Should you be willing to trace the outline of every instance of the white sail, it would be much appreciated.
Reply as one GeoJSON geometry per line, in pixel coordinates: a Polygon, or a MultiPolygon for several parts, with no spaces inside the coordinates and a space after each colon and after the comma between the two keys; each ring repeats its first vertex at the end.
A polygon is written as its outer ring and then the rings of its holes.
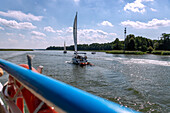
{"type": "Polygon", "coordinates": [[[64,40],[64,51],[66,51],[66,47],[65,42],[64,40]]]}
{"type": "Polygon", "coordinates": [[[77,53],[77,11],[76,14],[74,21],[73,27],[73,31],[74,43],[75,53],[77,53]]]}

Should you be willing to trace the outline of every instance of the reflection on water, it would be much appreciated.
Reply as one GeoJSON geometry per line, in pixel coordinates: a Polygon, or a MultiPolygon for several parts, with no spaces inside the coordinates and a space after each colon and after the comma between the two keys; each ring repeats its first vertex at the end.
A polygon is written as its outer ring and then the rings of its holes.
{"type": "MultiPolygon", "coordinates": [[[[123,105],[134,109],[143,112],[170,112],[169,104],[170,102],[170,95],[169,97],[170,92],[169,87],[170,89],[170,81],[169,77],[170,69],[170,56],[148,55],[119,55],[106,54],[102,52],[99,52],[94,55],[87,51],[88,60],[96,66],[91,66],[79,67],[81,66],[71,64],[70,62],[72,58],[73,52],[68,51],[68,53],[64,55],[62,51],[43,51],[21,52],[4,52],[0,51],[0,58],[2,58],[17,64],[23,63],[27,63],[26,54],[36,55],[33,60],[33,65],[35,68],[40,65],[44,66],[43,74],[47,75],[81,89],[96,95],[110,100],[123,105]]],[[[7,80],[7,76],[2,77],[4,78],[0,78],[0,81],[3,82],[7,80]]]]}

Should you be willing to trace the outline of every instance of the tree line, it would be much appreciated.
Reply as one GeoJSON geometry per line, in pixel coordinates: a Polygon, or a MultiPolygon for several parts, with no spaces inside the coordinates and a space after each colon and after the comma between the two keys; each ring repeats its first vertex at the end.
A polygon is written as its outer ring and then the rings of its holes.
{"type": "MultiPolygon", "coordinates": [[[[144,51],[161,50],[170,50],[170,34],[163,33],[160,38],[159,40],[153,40],[140,36],[136,36],[132,34],[127,35],[124,41],[120,41],[117,37],[113,42],[108,43],[104,43],[100,44],[98,43],[94,43],[87,45],[89,44],[78,44],[77,46],[78,50],[122,50],[139,51],[144,51]]],[[[46,50],[63,50],[63,47],[51,46],[49,47],[47,47],[46,50]]],[[[74,45],[73,45],[65,47],[68,50],[74,50],[74,45]]]]}

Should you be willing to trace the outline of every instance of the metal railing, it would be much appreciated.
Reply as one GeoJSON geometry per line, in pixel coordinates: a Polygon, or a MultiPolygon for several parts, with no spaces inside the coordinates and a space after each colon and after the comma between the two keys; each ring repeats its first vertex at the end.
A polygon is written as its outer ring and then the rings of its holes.
{"type": "Polygon", "coordinates": [[[28,69],[26,69],[10,62],[0,59],[0,67],[10,74],[11,75],[17,80],[26,88],[39,98],[50,106],[54,107],[56,111],[61,112],[81,113],[137,113],[137,111],[132,110],[123,106],[107,100],[97,96],[91,94],[79,89],[69,85],[62,82],[49,77],[32,71],[28,69]]]}

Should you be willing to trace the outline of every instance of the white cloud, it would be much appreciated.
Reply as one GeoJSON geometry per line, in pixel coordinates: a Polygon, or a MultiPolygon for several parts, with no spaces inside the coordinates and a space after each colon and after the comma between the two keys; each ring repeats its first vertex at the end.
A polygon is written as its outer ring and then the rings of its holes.
{"type": "Polygon", "coordinates": [[[9,43],[16,44],[18,43],[18,40],[12,39],[10,38],[8,39],[9,43]]]}
{"type": "Polygon", "coordinates": [[[152,10],[150,11],[157,12],[157,10],[152,8],[149,8],[152,10]]]}
{"type": "Polygon", "coordinates": [[[6,33],[6,35],[11,36],[16,35],[13,33],[6,33]]]}
{"type": "Polygon", "coordinates": [[[41,39],[39,40],[44,40],[44,37],[40,36],[32,36],[31,39],[39,39],[37,40],[41,39]]]}
{"type": "Polygon", "coordinates": [[[113,36],[117,36],[117,34],[115,33],[109,33],[109,35],[113,36]]]}
{"type": "Polygon", "coordinates": [[[137,29],[156,29],[160,27],[165,27],[170,26],[170,20],[165,20],[151,19],[153,20],[146,22],[148,23],[137,21],[136,22],[134,21],[126,20],[128,21],[121,22],[121,25],[125,26],[129,26],[134,28],[137,29]]]}
{"type": "Polygon", "coordinates": [[[80,35],[90,38],[92,38],[97,37],[95,38],[100,37],[98,38],[103,37],[104,37],[108,35],[108,33],[101,30],[87,29],[82,29],[78,30],[78,35],[80,35]]]}
{"type": "Polygon", "coordinates": [[[113,27],[112,23],[108,21],[102,21],[104,22],[97,24],[100,26],[106,26],[113,27]]]}
{"type": "Polygon", "coordinates": [[[43,33],[36,31],[32,31],[31,34],[35,36],[40,36],[44,37],[47,36],[43,33]]]}
{"type": "Polygon", "coordinates": [[[76,5],[79,5],[80,0],[73,0],[76,5]]]}
{"type": "Polygon", "coordinates": [[[52,32],[55,33],[54,29],[52,27],[48,26],[43,28],[45,29],[44,30],[48,32],[52,32]]]}
{"type": "MultiPolygon", "coordinates": [[[[110,42],[114,40],[116,38],[117,34],[115,33],[110,33],[97,29],[78,29],[77,33],[78,41],[79,45],[81,43],[91,44],[92,43],[101,43],[110,42]]],[[[64,36],[65,39],[70,42],[73,43],[73,31],[72,27],[68,27],[67,29],[63,29],[62,32],[61,36],[64,36]]]]}
{"type": "Polygon", "coordinates": [[[142,0],[140,1],[145,2],[153,1],[155,0],[142,0]]]}
{"type": "MultiPolygon", "coordinates": [[[[104,43],[114,41],[117,36],[117,34],[115,33],[109,33],[102,30],[96,29],[78,29],[77,34],[78,32],[77,36],[78,34],[77,40],[78,38],[78,44],[83,44],[100,43],[104,43]]],[[[58,45],[63,46],[64,41],[66,41],[67,45],[73,45],[74,41],[73,40],[73,29],[72,27],[68,27],[66,28],[55,30],[56,31],[55,35],[49,37],[51,38],[48,38],[48,44],[45,46],[49,46],[53,45],[58,46],[58,45]]],[[[30,33],[32,34],[31,39],[35,41],[39,40],[40,42],[44,40],[45,42],[46,38],[45,39],[43,35],[40,34],[42,33],[37,33],[37,31],[35,32],[35,31],[30,33]]],[[[25,39],[27,39],[26,37],[25,39]]]]}
{"type": "Polygon", "coordinates": [[[57,33],[62,33],[64,31],[60,30],[56,30],[57,33]]]}
{"type": "Polygon", "coordinates": [[[24,13],[20,11],[12,11],[4,12],[0,11],[0,15],[3,16],[14,18],[20,20],[21,21],[25,20],[30,21],[34,20],[32,21],[41,21],[43,17],[41,16],[34,16],[34,15],[29,13],[27,14],[24,13]]]}
{"type": "MultiPolygon", "coordinates": [[[[63,30],[54,30],[52,27],[48,26],[43,28],[45,29],[44,30],[48,32],[58,33],[59,34],[63,33],[63,30]]],[[[69,27],[66,32],[73,32],[72,27],[69,27]]]]}
{"type": "Polygon", "coordinates": [[[2,27],[0,27],[0,30],[4,30],[4,28],[2,27]]]}
{"type": "Polygon", "coordinates": [[[74,0],[75,3],[79,3],[81,1],[79,0],[74,0]]]}
{"type": "Polygon", "coordinates": [[[31,24],[33,23],[25,22],[21,22],[19,23],[14,20],[8,20],[0,18],[0,24],[5,26],[8,27],[16,29],[34,29],[37,27],[31,24]]]}
{"type": "Polygon", "coordinates": [[[92,29],[82,29],[78,30],[78,36],[80,39],[79,38],[81,44],[82,43],[97,43],[95,42],[100,43],[104,43],[113,41],[113,39],[118,35],[115,33],[110,33],[100,30],[96,29],[98,30],[92,29]]]}
{"type": "Polygon", "coordinates": [[[26,36],[22,34],[18,34],[19,36],[20,37],[24,39],[25,37],[26,36]]]}
{"type": "Polygon", "coordinates": [[[145,2],[152,2],[155,0],[135,0],[135,1],[131,3],[127,3],[124,8],[124,11],[130,11],[134,12],[143,13],[146,11],[146,6],[142,3],[145,2]]]}
{"type": "Polygon", "coordinates": [[[73,32],[73,28],[72,27],[68,27],[66,30],[67,33],[72,33],[73,32]]]}
{"type": "Polygon", "coordinates": [[[123,0],[119,0],[120,3],[123,3],[125,1],[123,0]]]}

